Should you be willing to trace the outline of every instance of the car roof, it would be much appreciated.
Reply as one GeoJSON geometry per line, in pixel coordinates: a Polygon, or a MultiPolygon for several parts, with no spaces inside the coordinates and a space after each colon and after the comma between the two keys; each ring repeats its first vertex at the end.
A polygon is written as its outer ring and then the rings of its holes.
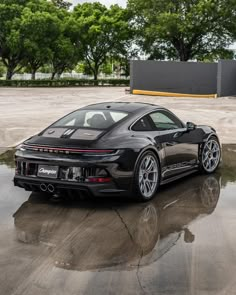
{"type": "Polygon", "coordinates": [[[102,103],[92,104],[84,107],[83,109],[103,110],[107,109],[117,111],[123,111],[127,112],[134,113],[141,111],[141,110],[146,111],[153,110],[159,108],[164,109],[163,107],[153,104],[138,102],[104,102],[102,103]]]}

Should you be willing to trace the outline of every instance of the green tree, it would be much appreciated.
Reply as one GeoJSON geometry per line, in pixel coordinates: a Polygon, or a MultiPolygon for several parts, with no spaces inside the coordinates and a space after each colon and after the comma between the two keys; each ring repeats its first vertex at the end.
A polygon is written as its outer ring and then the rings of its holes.
{"type": "Polygon", "coordinates": [[[34,78],[36,70],[45,62],[50,58],[50,50],[49,45],[57,36],[56,32],[58,29],[58,22],[56,22],[56,12],[59,11],[52,3],[45,0],[0,0],[0,56],[7,69],[6,79],[11,79],[14,74],[22,69],[28,63],[32,72],[32,77],[34,78]]]}
{"type": "Polygon", "coordinates": [[[4,76],[6,70],[5,67],[1,61],[0,62],[0,78],[4,76]]]}
{"type": "Polygon", "coordinates": [[[24,36],[24,44],[25,54],[24,61],[29,67],[32,74],[32,79],[35,80],[35,75],[38,69],[44,65],[45,63],[49,62],[52,57],[53,53],[52,48],[53,44],[57,39],[60,34],[60,22],[56,15],[43,10],[43,7],[39,7],[39,11],[33,12],[28,8],[23,10],[21,25],[21,32],[24,36]]]}
{"type": "Polygon", "coordinates": [[[235,55],[234,51],[229,49],[222,48],[220,49],[213,50],[209,53],[208,53],[197,56],[197,59],[198,61],[211,62],[217,61],[221,59],[226,59],[230,60],[235,59],[235,55]]]}
{"type": "Polygon", "coordinates": [[[101,72],[106,75],[111,75],[113,72],[113,65],[112,60],[107,59],[107,60],[101,67],[101,72]]]}
{"type": "Polygon", "coordinates": [[[34,79],[37,70],[46,63],[52,60],[53,56],[53,50],[61,35],[64,20],[70,13],[63,9],[58,9],[52,2],[45,0],[0,0],[0,56],[4,65],[6,66],[7,70],[6,78],[11,79],[13,75],[24,67],[30,68],[32,75],[32,79],[34,79]]]}
{"type": "Polygon", "coordinates": [[[130,74],[130,60],[131,60],[137,57],[138,55],[139,50],[138,50],[137,46],[134,46],[133,41],[132,32],[130,32],[129,37],[130,35],[130,39],[127,39],[122,45],[118,47],[113,56],[116,62],[117,61],[119,65],[119,71],[123,76],[128,77],[130,74]]]}
{"type": "Polygon", "coordinates": [[[78,38],[75,28],[71,24],[71,14],[67,12],[61,15],[61,19],[60,34],[53,44],[52,48],[53,52],[51,62],[53,70],[52,71],[52,80],[56,75],[58,79],[65,70],[72,70],[77,64],[79,59],[77,43],[77,38],[78,38]]]}
{"type": "Polygon", "coordinates": [[[68,10],[72,5],[73,4],[67,1],[61,0],[52,0],[52,3],[57,7],[61,9],[65,9],[68,10]]]}
{"type": "Polygon", "coordinates": [[[72,43],[71,39],[67,37],[62,34],[55,42],[53,48],[52,63],[53,69],[52,74],[52,78],[53,80],[56,75],[58,79],[61,75],[65,70],[72,70],[76,65],[78,61],[78,57],[76,45],[72,43]]]}
{"type": "Polygon", "coordinates": [[[74,9],[73,13],[73,17],[71,20],[71,25],[74,29],[77,36],[77,43],[81,57],[83,58],[92,72],[95,80],[97,80],[98,75],[101,65],[104,64],[108,56],[111,56],[116,49],[124,40],[127,36],[128,23],[126,17],[126,10],[116,5],[111,6],[109,9],[105,6],[98,2],[86,3],[77,5],[74,9]]]}
{"type": "Polygon", "coordinates": [[[178,59],[185,61],[207,55],[213,51],[219,51],[226,47],[232,40],[230,29],[230,24],[235,22],[236,3],[235,0],[179,0],[175,1],[171,0],[128,0],[128,8],[133,14],[133,26],[136,27],[140,43],[144,51],[149,54],[154,58],[160,59],[169,58],[178,59]]]}
{"type": "Polygon", "coordinates": [[[88,67],[87,63],[82,61],[83,62],[78,63],[76,67],[75,66],[75,70],[77,73],[81,73],[85,75],[91,75],[93,74],[89,67],[88,67]]]}
{"type": "Polygon", "coordinates": [[[122,38],[120,38],[120,42],[117,43],[113,54],[114,59],[119,63],[119,70],[120,74],[126,77],[130,76],[130,60],[136,58],[138,55],[139,48],[134,44],[135,36],[135,29],[133,28],[131,20],[132,20],[132,15],[129,10],[125,9],[123,12],[123,17],[126,22],[126,26],[125,29],[122,33],[122,38]]]}
{"type": "MultiPolygon", "coordinates": [[[[17,1],[9,1],[9,2],[1,0],[0,3],[0,55],[1,59],[7,70],[6,79],[11,79],[14,74],[22,68],[20,64],[24,57],[23,37],[20,31],[21,25],[21,14],[24,7],[25,6],[17,4],[17,1]]],[[[26,3],[26,1],[21,1],[22,5],[26,3]]]]}

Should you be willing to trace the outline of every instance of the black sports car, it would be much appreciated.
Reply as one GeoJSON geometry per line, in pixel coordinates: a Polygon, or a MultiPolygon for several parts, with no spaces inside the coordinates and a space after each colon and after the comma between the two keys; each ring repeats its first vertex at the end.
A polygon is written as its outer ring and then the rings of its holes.
{"type": "Polygon", "coordinates": [[[167,109],[153,104],[121,102],[93,104],[75,111],[59,120],[37,135],[30,138],[17,148],[16,155],[16,174],[14,180],[15,185],[30,191],[42,191],[52,194],[64,192],[71,194],[75,192],[86,192],[96,196],[115,195],[126,195],[131,194],[144,201],[152,198],[160,185],[177,179],[199,170],[206,173],[212,173],[217,169],[221,158],[221,150],[219,140],[215,130],[208,126],[197,126],[190,122],[185,124],[167,109]]]}

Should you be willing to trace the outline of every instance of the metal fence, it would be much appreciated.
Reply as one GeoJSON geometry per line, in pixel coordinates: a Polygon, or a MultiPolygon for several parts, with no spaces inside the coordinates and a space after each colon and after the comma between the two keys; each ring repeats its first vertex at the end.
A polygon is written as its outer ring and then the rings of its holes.
{"type": "MultiPolygon", "coordinates": [[[[84,79],[93,79],[95,78],[91,75],[85,75],[81,73],[71,72],[73,73],[63,73],[60,78],[65,79],[79,79],[77,80],[84,79]]],[[[104,74],[99,74],[98,79],[125,79],[125,77],[121,75],[115,74],[108,75],[104,74]]],[[[25,73],[23,74],[16,74],[13,76],[13,80],[31,80],[31,74],[29,73],[25,73]]],[[[42,73],[38,72],[37,74],[36,72],[36,79],[38,80],[51,79],[52,74],[50,73],[42,73]]]]}

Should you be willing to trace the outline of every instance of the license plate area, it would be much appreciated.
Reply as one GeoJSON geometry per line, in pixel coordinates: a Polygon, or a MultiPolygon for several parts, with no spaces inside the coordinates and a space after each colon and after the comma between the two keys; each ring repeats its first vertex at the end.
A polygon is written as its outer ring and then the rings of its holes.
{"type": "Polygon", "coordinates": [[[58,166],[44,165],[39,165],[38,167],[38,171],[37,176],[40,177],[46,178],[55,179],[58,177],[59,168],[58,166]]]}

